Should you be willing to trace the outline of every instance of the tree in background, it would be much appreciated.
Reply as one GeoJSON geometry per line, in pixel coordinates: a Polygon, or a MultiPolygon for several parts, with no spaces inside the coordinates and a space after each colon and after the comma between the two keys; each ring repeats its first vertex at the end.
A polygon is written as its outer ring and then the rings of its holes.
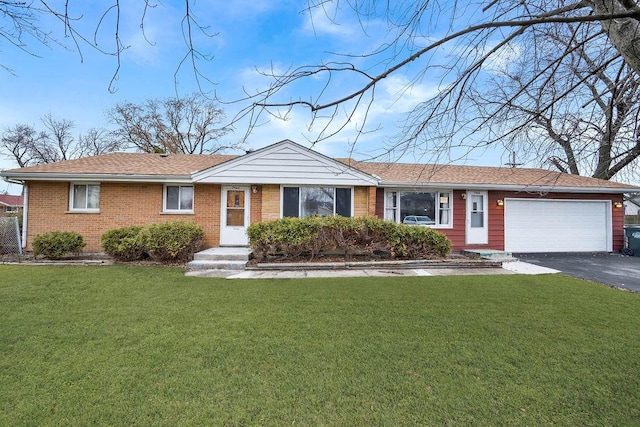
{"type": "Polygon", "coordinates": [[[395,93],[398,101],[426,80],[440,82],[431,95],[410,109],[398,134],[388,141],[386,157],[398,158],[410,154],[418,158],[451,159],[451,151],[462,158],[472,151],[499,144],[507,151],[517,150],[521,161],[531,161],[563,171],[609,179],[637,162],[640,151],[640,120],[637,87],[640,70],[640,8],[637,1],[623,0],[590,1],[504,0],[469,2],[422,0],[399,2],[309,0],[309,10],[322,13],[337,25],[355,15],[364,35],[373,38],[379,34],[368,34],[367,29],[383,18],[386,29],[369,52],[345,52],[316,65],[306,65],[278,73],[270,70],[264,73],[273,83],[264,90],[249,97],[253,102],[236,119],[249,117],[255,125],[264,115],[286,118],[294,107],[310,111],[310,126],[321,127],[318,140],[331,138],[347,127],[355,128],[359,138],[376,130],[379,124],[372,117],[378,94],[391,86],[384,83],[396,77],[401,83],[395,93]],[[318,88],[312,93],[304,93],[296,100],[290,94],[312,83],[318,88]],[[352,85],[350,90],[343,89],[346,81],[352,85]]]}
{"type": "MultiPolygon", "coordinates": [[[[84,49],[92,49],[114,58],[115,63],[114,70],[109,86],[109,91],[115,92],[115,82],[118,78],[121,64],[121,55],[129,47],[123,43],[120,34],[121,22],[124,7],[138,7],[140,12],[139,26],[144,38],[151,44],[145,32],[145,23],[149,10],[162,5],[146,0],[124,4],[119,0],[103,3],[103,7],[84,0],[57,2],[46,0],[33,1],[11,0],[0,0],[0,40],[21,50],[26,54],[36,56],[36,46],[55,47],[76,51],[82,62],[84,49]],[[51,18],[61,26],[44,26],[43,22],[51,23],[51,18]],[[62,29],[63,41],[56,37],[57,29],[62,29]],[[91,23],[87,22],[90,16],[95,20],[91,23]],[[99,8],[97,16],[93,11],[99,8]]],[[[181,23],[185,44],[185,52],[177,67],[178,71],[185,64],[191,66],[197,80],[209,79],[198,71],[197,63],[201,60],[209,60],[209,56],[199,51],[193,42],[194,35],[212,36],[205,25],[201,25],[193,13],[193,1],[185,0],[182,15],[175,18],[181,23]]],[[[12,73],[10,64],[0,62],[0,67],[12,73]]]]}
{"type": "Polygon", "coordinates": [[[149,99],[142,104],[127,102],[119,104],[107,112],[109,119],[116,127],[113,134],[120,144],[128,146],[144,152],[159,152],[193,154],[210,154],[238,147],[219,143],[219,139],[231,131],[230,127],[223,125],[225,118],[224,112],[214,103],[198,92],[191,95],[179,98],[149,99]]]}
{"type": "MultiPolygon", "coordinates": [[[[249,118],[248,133],[264,118],[286,118],[290,109],[301,107],[310,111],[310,126],[316,124],[320,129],[316,140],[329,139],[347,127],[355,127],[360,136],[376,130],[379,124],[371,121],[371,113],[383,83],[395,77],[404,82],[395,92],[399,100],[428,76],[436,78],[441,82],[435,93],[410,110],[401,132],[388,143],[388,150],[398,155],[413,152],[417,157],[445,155],[455,149],[473,150],[501,143],[509,150],[518,144],[528,144],[524,153],[538,153],[543,146],[555,147],[538,157],[545,164],[575,173],[588,173],[609,179],[634,162],[629,156],[637,158],[638,123],[625,113],[624,125],[617,129],[617,115],[625,105],[639,103],[637,96],[630,101],[617,102],[625,86],[623,75],[640,75],[640,6],[637,0],[492,0],[463,2],[455,0],[410,0],[399,2],[382,2],[374,0],[307,0],[307,12],[313,14],[319,11],[338,26],[342,17],[355,18],[364,36],[371,38],[373,49],[361,52],[343,52],[329,58],[319,58],[316,65],[299,66],[283,72],[267,71],[273,82],[265,89],[246,98],[247,106],[232,122],[249,118]],[[519,71],[520,81],[514,82],[509,72],[499,86],[512,87],[516,92],[500,91],[501,104],[494,99],[492,90],[497,66],[510,55],[525,59],[526,70],[519,71]],[[588,106],[604,101],[605,120],[598,122],[590,109],[572,119],[566,113],[566,100],[588,106]],[[540,95],[539,115],[527,113],[522,109],[525,98],[540,95]],[[540,139],[528,139],[527,133],[542,132],[552,139],[559,130],[557,145],[539,144],[540,139]],[[559,33],[564,47],[549,50],[546,34],[559,33]],[[569,70],[580,49],[586,53],[580,65],[581,78],[569,70]],[[590,99],[582,99],[588,91],[579,92],[589,85],[598,90],[590,99]],[[381,20],[386,30],[368,33],[368,28],[378,27],[381,20]],[[304,87],[310,81],[316,89],[309,94],[304,87]],[[488,100],[493,108],[477,103],[478,99],[488,100]],[[522,130],[519,141],[511,129],[522,130]],[[590,136],[593,140],[586,150],[583,145],[590,136]],[[618,107],[606,107],[606,102],[617,103],[618,107]],[[600,74],[615,84],[609,86],[600,74]],[[614,147],[609,151],[602,140],[614,147]],[[586,68],[587,56],[593,63],[586,68]],[[528,117],[524,123],[517,120],[521,117],[528,117]],[[500,136],[494,129],[504,129],[500,136]],[[559,126],[564,121],[569,128],[559,126]]],[[[121,1],[104,6],[104,12],[94,31],[84,35],[78,28],[85,2],[69,0],[57,9],[50,1],[37,2],[0,1],[3,20],[12,24],[0,27],[0,37],[28,52],[27,38],[45,45],[56,43],[48,28],[41,28],[39,18],[44,16],[57,18],[80,53],[83,45],[116,57],[114,81],[120,67],[120,54],[126,49],[119,36],[121,1]],[[111,48],[103,51],[96,40],[106,33],[111,35],[111,48]]],[[[193,31],[206,32],[207,26],[195,19],[196,2],[185,0],[179,19],[183,29],[185,52],[177,68],[189,63],[197,79],[205,78],[198,69],[198,60],[210,58],[194,45],[193,31]]],[[[189,152],[191,146],[179,146],[184,141],[174,140],[168,148],[146,143],[143,135],[133,135],[144,150],[173,149],[189,152]]],[[[140,28],[143,33],[148,9],[157,5],[145,0],[141,4],[140,28]]],[[[216,12],[205,4],[199,15],[216,12]]],[[[134,118],[145,111],[128,111],[134,118]]]]}
{"type": "Polygon", "coordinates": [[[39,130],[30,125],[20,124],[7,128],[2,134],[0,141],[0,152],[17,163],[21,167],[67,160],[101,154],[119,150],[121,146],[118,141],[110,137],[109,133],[103,129],[91,129],[76,139],[72,136],[73,122],[66,119],[58,119],[49,114],[40,119],[44,128],[39,130]]]}
{"type": "Polygon", "coordinates": [[[21,167],[54,162],[103,154],[120,150],[132,150],[154,153],[213,154],[229,149],[238,149],[239,145],[219,143],[220,138],[230,132],[231,128],[222,124],[225,118],[224,112],[199,92],[182,98],[150,99],[143,104],[127,102],[118,105],[107,112],[107,116],[115,126],[111,131],[103,128],[92,128],[75,138],[71,135],[75,122],[65,119],[56,119],[50,113],[41,119],[42,129],[37,129],[31,125],[19,124],[5,129],[1,136],[0,153],[13,160],[21,167]]]}
{"type": "Polygon", "coordinates": [[[504,64],[490,76],[483,92],[476,89],[472,91],[473,110],[478,112],[487,136],[485,142],[501,144],[524,157],[536,159],[559,171],[609,180],[630,165],[636,165],[640,150],[639,126],[640,108],[640,75],[622,60],[606,62],[606,46],[587,46],[578,43],[575,34],[580,34],[582,39],[595,32],[591,27],[600,23],[588,23],[559,25],[536,29],[537,60],[532,64],[529,55],[521,55],[504,64]],[[555,63],[556,52],[564,52],[562,62],[555,63]]]}

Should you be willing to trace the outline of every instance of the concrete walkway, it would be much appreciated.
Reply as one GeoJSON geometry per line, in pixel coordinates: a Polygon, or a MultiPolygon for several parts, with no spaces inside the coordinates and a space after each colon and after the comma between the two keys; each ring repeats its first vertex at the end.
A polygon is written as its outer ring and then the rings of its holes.
{"type": "Polygon", "coordinates": [[[463,275],[543,274],[559,273],[557,270],[518,261],[504,262],[502,268],[489,268],[485,267],[477,268],[423,268],[411,269],[407,268],[347,269],[325,269],[321,270],[301,267],[295,269],[271,270],[248,270],[239,272],[235,270],[215,270],[187,271],[185,275],[200,277],[221,277],[229,279],[284,279],[317,278],[364,277],[387,277],[420,276],[463,275]]]}

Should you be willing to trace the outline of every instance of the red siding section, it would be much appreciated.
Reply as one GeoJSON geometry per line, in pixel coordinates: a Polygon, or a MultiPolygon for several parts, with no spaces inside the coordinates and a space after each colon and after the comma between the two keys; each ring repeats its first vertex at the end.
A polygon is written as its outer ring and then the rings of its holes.
{"type": "Polygon", "coordinates": [[[384,218],[384,188],[377,188],[376,191],[376,199],[375,212],[375,216],[379,218],[384,218]]]}
{"type": "MultiPolygon", "coordinates": [[[[511,198],[586,200],[606,200],[612,202],[612,225],[613,251],[619,251],[623,248],[624,238],[624,214],[623,209],[613,207],[613,202],[623,202],[623,194],[597,194],[551,193],[543,195],[518,192],[488,191],[488,245],[466,245],[466,200],[462,198],[466,191],[456,190],[453,194],[453,228],[437,228],[452,241],[453,251],[459,251],[466,249],[489,249],[504,250],[504,206],[498,206],[496,201],[511,198]]],[[[384,191],[378,188],[376,212],[381,212],[384,204],[384,191]]]]}

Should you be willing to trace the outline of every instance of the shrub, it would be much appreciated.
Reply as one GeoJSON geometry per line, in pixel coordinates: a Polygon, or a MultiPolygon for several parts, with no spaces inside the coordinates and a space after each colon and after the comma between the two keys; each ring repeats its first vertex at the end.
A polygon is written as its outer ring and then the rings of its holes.
{"type": "Polygon", "coordinates": [[[177,221],[158,224],[154,224],[143,227],[138,236],[137,241],[142,246],[152,259],[164,262],[184,262],[193,258],[194,253],[201,249],[204,233],[202,229],[199,225],[188,222],[177,221]]]}
{"type": "Polygon", "coordinates": [[[34,239],[32,246],[34,256],[36,257],[41,255],[45,258],[52,259],[59,259],[68,254],[79,254],[85,246],[85,243],[82,236],[76,233],[72,232],[53,231],[38,235],[34,239]]]}
{"type": "Polygon", "coordinates": [[[147,253],[139,238],[139,234],[143,228],[142,226],[132,226],[122,228],[109,230],[101,236],[101,244],[104,252],[120,261],[132,261],[144,259],[148,257],[147,253]]]}
{"type": "Polygon", "coordinates": [[[451,251],[451,242],[445,235],[430,228],[417,226],[398,225],[388,236],[392,255],[399,258],[421,258],[437,256],[447,256],[451,251]]]}
{"type": "Polygon", "coordinates": [[[431,228],[410,226],[394,223],[377,218],[367,217],[346,218],[338,216],[316,217],[284,218],[279,220],[249,225],[248,234],[254,257],[259,261],[269,258],[294,258],[302,256],[313,258],[320,255],[340,254],[348,258],[353,255],[366,255],[387,258],[402,258],[423,259],[447,256],[451,251],[451,241],[444,235],[431,228]]]}

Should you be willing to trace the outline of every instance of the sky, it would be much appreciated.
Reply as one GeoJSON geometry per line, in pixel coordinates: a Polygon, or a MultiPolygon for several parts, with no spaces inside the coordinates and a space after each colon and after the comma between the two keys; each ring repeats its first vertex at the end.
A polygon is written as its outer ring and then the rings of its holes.
{"type": "MultiPolygon", "coordinates": [[[[40,119],[49,113],[55,118],[73,120],[77,135],[91,128],[110,128],[104,112],[124,101],[140,103],[147,99],[179,96],[198,91],[217,95],[228,118],[233,117],[246,103],[235,101],[266,87],[270,82],[256,70],[283,70],[330,60],[347,60],[362,64],[366,59],[334,56],[333,52],[359,53],[373,51],[389,32],[383,20],[371,19],[364,27],[348,9],[338,10],[333,21],[319,8],[309,13],[306,0],[235,0],[224,2],[213,0],[191,1],[194,17],[213,37],[193,29],[194,45],[212,59],[197,61],[198,71],[207,77],[196,80],[191,63],[179,64],[186,52],[181,25],[184,9],[184,1],[167,0],[146,11],[143,33],[141,29],[142,1],[122,2],[119,34],[126,49],[122,54],[116,81],[111,81],[117,66],[115,57],[101,53],[80,42],[80,54],[55,18],[44,16],[39,20],[41,27],[52,30],[52,35],[66,46],[44,47],[25,37],[27,52],[0,41],[0,64],[12,71],[0,69],[0,132],[19,123],[42,128],[40,119]]],[[[368,132],[357,137],[356,127],[363,122],[364,113],[361,108],[342,132],[313,146],[315,150],[333,157],[352,157],[358,160],[366,160],[385,152],[385,141],[397,134],[404,113],[439,90],[440,81],[437,76],[425,76],[421,80],[409,82],[409,76],[398,72],[385,79],[376,93],[376,99],[368,113],[368,132]]],[[[245,149],[257,149],[288,138],[308,147],[328,121],[321,118],[312,123],[310,113],[300,108],[290,112],[286,121],[263,118],[246,139],[245,149]]],[[[98,28],[99,18],[112,1],[70,1],[71,16],[83,16],[73,24],[81,33],[92,39],[95,31],[98,45],[107,51],[113,47],[114,14],[108,13],[98,28]]],[[[452,154],[452,162],[500,167],[510,160],[508,154],[498,149],[472,153],[452,154]]],[[[311,79],[281,94],[283,100],[306,99],[318,91],[320,82],[311,79]]],[[[343,91],[355,87],[359,79],[337,76],[332,90],[343,91]]],[[[224,139],[234,143],[244,137],[248,124],[242,121],[235,125],[236,131],[224,139]]],[[[0,189],[17,195],[21,190],[19,186],[0,181],[0,189]]],[[[6,158],[0,158],[0,170],[18,166],[6,158]]],[[[369,65],[372,73],[384,64],[369,65]]],[[[415,158],[406,161],[427,161],[431,159],[415,158]]],[[[64,2],[54,0],[49,3],[58,6],[64,2]]]]}

